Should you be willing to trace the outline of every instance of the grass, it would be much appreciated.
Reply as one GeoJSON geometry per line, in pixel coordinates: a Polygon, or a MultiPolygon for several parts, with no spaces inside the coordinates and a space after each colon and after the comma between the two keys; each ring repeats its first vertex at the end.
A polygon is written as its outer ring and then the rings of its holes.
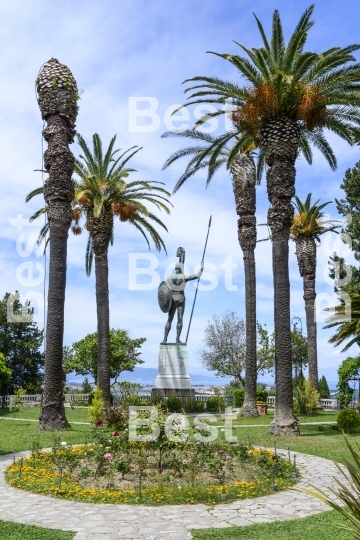
{"type": "Polygon", "coordinates": [[[191,530],[194,540],[298,540],[322,540],[326,538],[340,540],[350,540],[354,538],[352,534],[336,527],[340,524],[345,525],[347,524],[344,518],[334,511],[330,511],[309,517],[281,522],[268,523],[242,527],[236,527],[209,529],[199,529],[191,530]]]}
{"type": "Polygon", "coordinates": [[[8,540],[71,540],[75,537],[75,532],[70,532],[51,529],[44,528],[35,526],[31,526],[15,523],[4,521],[0,521],[0,538],[8,540]]]}
{"type": "MultiPolygon", "coordinates": [[[[34,420],[38,420],[40,413],[40,406],[32,406],[24,408],[18,412],[14,413],[10,413],[9,408],[0,408],[0,417],[13,418],[21,418],[34,420]]],[[[82,408],[77,408],[73,410],[70,408],[65,409],[66,416],[69,422],[89,422],[88,411],[86,406],[82,408]]]]}
{"type": "Polygon", "coordinates": [[[62,441],[66,441],[69,444],[79,444],[87,442],[92,427],[84,425],[72,425],[71,429],[66,430],[56,431],[36,432],[37,424],[33,422],[21,421],[16,421],[13,423],[9,421],[0,421],[0,455],[15,451],[32,450],[33,441],[39,442],[43,448],[50,447],[53,445],[56,436],[60,436],[62,441]]]}
{"type": "MultiPolygon", "coordinates": [[[[311,416],[304,414],[296,414],[301,424],[307,423],[324,422],[335,422],[337,418],[338,412],[327,412],[321,411],[311,416]]],[[[233,424],[236,426],[259,425],[270,425],[270,424],[274,417],[274,410],[270,409],[267,415],[255,417],[241,417],[237,420],[233,420],[233,424]]],[[[220,425],[224,424],[224,420],[219,420],[212,425],[220,425]]]]}
{"type": "MultiPolygon", "coordinates": [[[[336,426],[328,426],[309,425],[301,427],[301,435],[298,437],[275,437],[269,434],[267,427],[234,428],[233,432],[241,442],[261,447],[274,447],[275,441],[278,448],[286,450],[289,446],[292,452],[300,452],[314,455],[339,462],[343,462],[343,456],[348,454],[348,450],[342,434],[336,426]]],[[[358,429],[352,432],[347,434],[350,442],[360,443],[360,430],[358,429]]]]}

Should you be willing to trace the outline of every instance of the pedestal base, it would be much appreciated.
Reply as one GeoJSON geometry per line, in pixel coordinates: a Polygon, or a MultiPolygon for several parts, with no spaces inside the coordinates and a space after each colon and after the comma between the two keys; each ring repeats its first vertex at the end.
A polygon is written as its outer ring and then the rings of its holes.
{"type": "Polygon", "coordinates": [[[155,396],[160,395],[164,397],[176,396],[177,397],[184,397],[195,398],[195,389],[193,388],[187,389],[165,388],[156,388],[156,387],[152,389],[152,396],[155,396]]]}
{"type": "Polygon", "coordinates": [[[167,344],[161,344],[159,348],[159,354],[158,373],[152,393],[160,393],[165,396],[192,397],[195,395],[195,390],[191,386],[190,376],[188,374],[188,355],[187,346],[184,344],[169,343],[167,344]]]}

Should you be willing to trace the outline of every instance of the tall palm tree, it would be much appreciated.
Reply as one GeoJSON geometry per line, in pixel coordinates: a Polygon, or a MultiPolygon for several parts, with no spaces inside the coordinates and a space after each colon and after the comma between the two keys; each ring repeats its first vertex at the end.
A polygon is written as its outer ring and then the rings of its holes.
{"type": "Polygon", "coordinates": [[[329,340],[329,342],[337,346],[344,343],[346,340],[350,340],[340,352],[346,352],[352,345],[356,344],[360,347],[360,294],[352,294],[350,297],[350,306],[345,303],[344,301],[340,304],[334,307],[328,308],[324,311],[332,312],[332,315],[326,320],[327,324],[323,327],[326,329],[338,326],[339,328],[329,340]],[[348,313],[348,308],[350,307],[350,313],[348,313]]]}
{"type": "MultiPolygon", "coordinates": [[[[333,170],[336,166],[335,156],[324,135],[324,128],[332,131],[351,144],[359,137],[360,111],[360,66],[352,55],[360,46],[352,45],[344,48],[334,47],[321,53],[304,52],[309,30],[315,23],[310,19],[315,6],[310,6],[301,17],[289,41],[285,43],[279,12],[274,10],[271,39],[267,38],[261,22],[256,18],[257,25],[263,42],[263,47],[250,49],[239,43],[239,47],[247,54],[248,58],[237,55],[212,53],[230,62],[247,81],[245,86],[212,77],[200,76],[186,80],[196,84],[184,90],[190,94],[186,106],[201,103],[215,103],[221,106],[217,111],[208,113],[198,120],[194,127],[198,127],[210,118],[229,113],[228,103],[232,106],[232,118],[242,131],[250,135],[263,152],[267,167],[267,188],[270,205],[268,213],[268,223],[271,230],[273,261],[275,337],[275,380],[277,395],[275,414],[270,429],[271,434],[299,435],[299,426],[293,410],[290,326],[290,290],[288,260],[289,256],[289,236],[293,218],[292,198],[295,194],[295,163],[300,147],[310,162],[312,158],[312,145],[322,152],[333,170]]],[[[234,133],[228,132],[218,139],[213,154],[214,161],[221,147],[233,138],[234,133]]],[[[232,150],[235,155],[237,148],[236,143],[232,150]]]]}
{"type": "MultiPolygon", "coordinates": [[[[208,175],[206,186],[208,186],[215,172],[224,164],[230,169],[236,208],[238,216],[238,237],[240,246],[243,252],[245,281],[246,335],[245,384],[245,391],[244,402],[240,413],[244,416],[258,416],[256,405],[257,361],[256,316],[256,284],[255,251],[257,239],[255,210],[256,212],[256,183],[257,173],[251,151],[253,147],[251,139],[247,137],[242,138],[242,149],[238,149],[237,154],[232,156],[231,151],[223,146],[215,159],[211,161],[212,155],[207,152],[216,142],[216,137],[192,130],[178,134],[167,132],[162,137],[180,136],[189,138],[204,144],[186,148],[177,152],[165,162],[164,169],[180,158],[192,156],[184,174],[180,178],[175,187],[174,192],[178,190],[186,180],[204,168],[208,167],[208,175]]],[[[260,158],[259,162],[261,167],[262,160],[260,158]]]]}
{"type": "Polygon", "coordinates": [[[73,198],[74,190],[71,178],[74,168],[74,157],[69,148],[69,143],[73,143],[75,132],[75,122],[78,111],[77,101],[78,95],[76,82],[67,66],[61,64],[52,57],[42,68],[36,81],[39,107],[43,118],[47,123],[47,127],[43,130],[43,135],[49,146],[44,155],[44,168],[50,173],[43,190],[47,208],[50,242],[50,252],[45,364],[43,397],[39,428],[45,430],[65,428],[69,426],[65,416],[63,392],[65,378],[62,365],[67,257],[67,245],[68,233],[72,218],[71,202],[73,198]]]}
{"type": "MultiPolygon", "coordinates": [[[[89,277],[91,272],[93,259],[95,260],[98,348],[98,385],[103,393],[105,407],[110,407],[110,336],[108,272],[108,247],[113,243],[114,221],[117,216],[123,222],[128,222],[139,230],[150,248],[148,236],[152,239],[157,250],[166,249],[163,241],[151,222],[159,225],[167,231],[166,226],[158,217],[147,209],[146,202],[152,203],[158,209],[169,213],[168,201],[169,193],[161,186],[162,182],[146,181],[135,181],[127,183],[124,179],[136,170],[126,167],[128,162],[141,148],[133,147],[116,156],[119,150],[114,150],[116,135],[112,138],[104,156],[102,149],[102,143],[98,134],[93,134],[93,152],[91,152],[82,136],[78,133],[77,138],[84,155],[75,160],[75,171],[80,179],[74,182],[75,190],[72,215],[72,230],[75,235],[81,234],[80,220],[84,218],[85,228],[89,233],[86,254],[86,272],[89,277]]],[[[41,188],[28,194],[28,200],[40,192],[41,188]]],[[[40,233],[39,242],[43,239],[46,233],[46,226],[40,233]]],[[[45,210],[41,209],[30,219],[34,219],[45,210]]]]}
{"type": "Polygon", "coordinates": [[[315,287],[316,275],[316,252],[317,244],[320,244],[320,236],[329,231],[335,231],[338,227],[333,220],[324,221],[324,209],[331,201],[318,205],[320,199],[312,203],[311,200],[312,194],[309,193],[304,203],[296,196],[294,205],[297,213],[294,217],[292,226],[290,230],[290,238],[295,241],[296,247],[296,253],[300,274],[303,279],[303,284],[307,330],[309,375],[315,388],[318,389],[319,382],[318,377],[317,348],[317,329],[315,315],[315,307],[316,291],[315,287]]]}

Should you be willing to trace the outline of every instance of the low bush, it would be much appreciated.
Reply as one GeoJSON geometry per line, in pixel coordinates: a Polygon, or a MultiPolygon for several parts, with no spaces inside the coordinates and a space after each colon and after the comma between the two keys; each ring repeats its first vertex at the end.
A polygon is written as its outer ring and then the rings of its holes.
{"type": "MultiPolygon", "coordinates": [[[[236,408],[241,408],[243,404],[245,392],[244,389],[235,389],[233,392],[233,406],[236,408]]],[[[262,388],[257,388],[256,393],[256,402],[262,403],[266,403],[267,401],[268,394],[266,390],[262,388]]]]}
{"type": "Polygon", "coordinates": [[[173,396],[169,396],[166,402],[167,410],[172,413],[177,413],[181,412],[182,408],[182,403],[179,397],[173,396]]]}
{"type": "Polygon", "coordinates": [[[241,408],[243,404],[244,400],[244,389],[235,389],[233,392],[233,406],[236,408],[241,408]]]}
{"type": "Polygon", "coordinates": [[[257,402],[266,403],[267,401],[268,396],[268,392],[263,388],[257,388],[256,393],[256,400],[257,402]]]}
{"type": "Polygon", "coordinates": [[[213,396],[208,399],[208,400],[206,404],[207,411],[211,413],[216,413],[223,412],[225,409],[225,404],[224,399],[220,396],[213,396]]]}
{"type": "Polygon", "coordinates": [[[204,412],[204,402],[197,400],[194,398],[189,398],[183,401],[183,408],[186,413],[199,413],[204,412]]]}
{"type": "Polygon", "coordinates": [[[340,429],[346,432],[355,428],[360,425],[360,416],[355,410],[351,409],[344,409],[340,411],[337,417],[337,423],[340,429]]]}

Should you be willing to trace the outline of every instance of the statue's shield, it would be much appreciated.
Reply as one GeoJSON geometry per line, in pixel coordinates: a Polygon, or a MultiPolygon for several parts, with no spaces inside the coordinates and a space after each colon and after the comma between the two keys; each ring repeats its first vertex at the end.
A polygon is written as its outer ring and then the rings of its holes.
{"type": "Polygon", "coordinates": [[[170,309],[172,302],[172,292],[168,286],[167,285],[165,281],[164,281],[159,285],[158,294],[158,301],[160,308],[164,313],[168,313],[170,309]]]}

